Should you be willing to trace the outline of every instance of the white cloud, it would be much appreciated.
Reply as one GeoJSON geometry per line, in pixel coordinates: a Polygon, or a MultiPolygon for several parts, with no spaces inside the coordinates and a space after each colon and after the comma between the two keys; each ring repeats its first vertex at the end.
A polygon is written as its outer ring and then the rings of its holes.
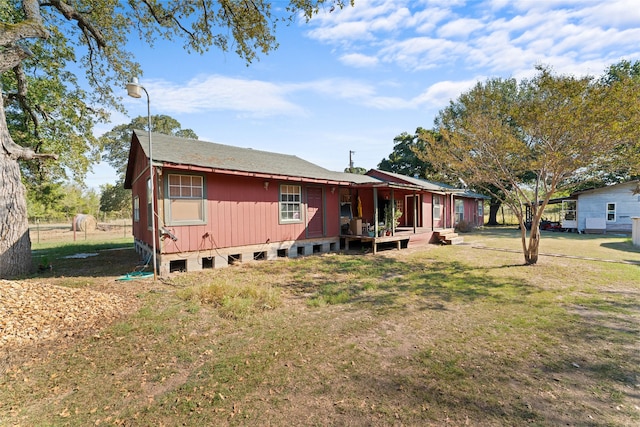
{"type": "Polygon", "coordinates": [[[433,68],[439,65],[448,64],[462,55],[463,51],[467,51],[466,45],[457,42],[444,39],[439,39],[427,37],[415,37],[392,44],[380,50],[381,57],[384,61],[396,64],[403,69],[418,70],[423,70],[433,68]]]}
{"type": "Polygon", "coordinates": [[[612,0],[605,2],[586,2],[582,0],[489,0],[485,2],[382,0],[359,0],[353,8],[347,7],[337,15],[327,15],[313,23],[318,26],[308,33],[312,37],[341,47],[344,52],[338,52],[341,62],[354,66],[372,66],[374,57],[388,65],[411,71],[430,70],[462,64],[469,69],[487,67],[490,71],[519,74],[539,63],[566,66],[592,60],[592,55],[606,56],[611,64],[626,52],[638,50],[636,41],[640,38],[640,9],[636,4],[637,0],[612,0]]]}
{"type": "Polygon", "coordinates": [[[417,105],[424,105],[432,107],[445,108],[449,103],[449,101],[457,99],[462,94],[470,89],[485,78],[480,76],[477,78],[460,81],[441,81],[432,85],[425,91],[413,99],[412,102],[417,105]]]}
{"type": "MultiPolygon", "coordinates": [[[[396,67],[417,74],[427,71],[451,76],[459,69],[493,76],[512,77],[529,77],[535,73],[534,66],[542,64],[564,73],[599,73],[624,54],[627,58],[639,58],[640,54],[633,44],[640,38],[640,29],[605,26],[600,14],[614,14],[613,23],[640,23],[640,12],[631,12],[625,17],[618,16],[632,3],[622,0],[585,7],[584,3],[573,0],[520,1],[489,0],[483,5],[479,3],[448,2],[443,8],[442,2],[398,0],[359,0],[355,7],[322,14],[312,19],[312,28],[306,35],[326,43],[335,44],[338,60],[347,66],[366,69],[396,67]]],[[[383,87],[380,82],[368,83],[355,79],[337,77],[305,82],[284,83],[226,77],[214,75],[194,78],[183,87],[160,81],[153,83],[154,103],[160,110],[178,113],[214,110],[228,110],[255,117],[304,115],[309,113],[294,99],[301,94],[309,93],[377,109],[409,109],[425,104],[442,106],[470,87],[475,80],[449,78],[433,85],[412,100],[397,95],[408,88],[402,86],[392,89],[383,87]]]]}
{"type": "Polygon", "coordinates": [[[457,19],[449,22],[441,26],[437,32],[440,37],[445,38],[466,38],[473,32],[485,26],[479,19],[462,18],[464,19],[457,19]]]}
{"type": "Polygon", "coordinates": [[[357,53],[351,54],[346,54],[340,57],[340,61],[344,64],[350,66],[358,68],[366,68],[375,67],[379,62],[376,57],[357,53]]]}
{"type": "Polygon", "coordinates": [[[153,97],[153,102],[156,109],[178,114],[217,110],[231,110],[259,117],[277,115],[300,115],[305,113],[302,108],[286,99],[287,92],[286,87],[265,81],[240,79],[216,75],[196,77],[182,86],[166,81],[152,81],[145,83],[153,97]]]}

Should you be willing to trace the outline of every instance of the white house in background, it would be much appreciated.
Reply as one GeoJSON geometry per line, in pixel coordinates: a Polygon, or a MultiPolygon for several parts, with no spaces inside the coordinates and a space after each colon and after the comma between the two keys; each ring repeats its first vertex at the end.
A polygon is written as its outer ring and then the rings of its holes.
{"type": "MultiPolygon", "coordinates": [[[[605,233],[609,232],[622,233],[632,233],[632,217],[640,217],[640,181],[636,180],[609,186],[576,192],[563,201],[563,206],[575,206],[576,227],[579,232],[592,233],[605,233]],[[575,204],[570,203],[575,200],[575,204]]],[[[570,209],[566,209],[566,213],[571,217],[570,209]]]]}

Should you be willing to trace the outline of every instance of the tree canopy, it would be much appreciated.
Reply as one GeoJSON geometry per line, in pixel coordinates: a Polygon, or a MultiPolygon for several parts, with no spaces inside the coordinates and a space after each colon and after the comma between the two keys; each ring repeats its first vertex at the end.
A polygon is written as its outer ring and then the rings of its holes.
{"type": "Polygon", "coordinates": [[[152,45],[156,39],[181,40],[186,51],[204,54],[211,48],[235,52],[249,64],[260,55],[278,48],[275,35],[276,27],[300,18],[308,20],[323,7],[342,7],[354,0],[289,0],[274,7],[270,1],[234,0],[181,0],[130,2],[98,2],[90,0],[62,1],[6,0],[0,4],[0,75],[3,101],[0,107],[0,172],[4,178],[0,185],[0,277],[9,277],[28,273],[32,267],[28,227],[25,189],[21,181],[20,161],[40,160],[46,163],[24,165],[22,173],[42,176],[42,182],[52,179],[66,169],[82,175],[96,158],[99,145],[93,135],[93,124],[108,120],[108,109],[123,111],[120,92],[130,77],[142,75],[141,70],[126,47],[128,39],[137,37],[152,45]],[[49,164],[50,159],[60,159],[58,164],[49,164]],[[84,75],[75,74],[84,69],[84,75]]]}
{"type": "Polygon", "coordinates": [[[425,130],[419,127],[413,135],[407,132],[403,132],[394,138],[394,145],[392,153],[378,164],[378,168],[382,170],[409,176],[416,177],[427,178],[435,172],[430,163],[422,159],[418,153],[424,150],[423,143],[418,136],[425,130]]]}
{"type": "MultiPolygon", "coordinates": [[[[138,116],[129,123],[115,126],[113,129],[107,132],[100,137],[100,143],[103,150],[103,159],[107,161],[116,171],[119,175],[119,180],[124,182],[124,176],[128,159],[132,131],[136,129],[146,129],[148,126],[148,117],[138,116]]],[[[153,132],[185,138],[198,139],[198,137],[192,129],[182,129],[181,124],[175,119],[166,115],[153,115],[151,118],[153,132]]]]}
{"type": "Polygon", "coordinates": [[[479,83],[440,112],[435,122],[435,130],[442,135],[442,141],[435,140],[432,133],[424,132],[420,135],[426,146],[422,157],[444,173],[457,175],[471,185],[476,186],[493,195],[511,208],[519,219],[525,264],[537,263],[540,236],[538,228],[544,209],[555,192],[574,184],[576,176],[588,177],[612,168],[620,159],[625,158],[630,172],[639,168],[640,162],[626,154],[636,149],[640,130],[640,81],[622,72],[615,79],[559,75],[544,67],[538,67],[536,77],[518,82],[514,79],[492,79],[479,83]],[[528,237],[525,225],[527,208],[532,211],[532,222],[528,237]]]}

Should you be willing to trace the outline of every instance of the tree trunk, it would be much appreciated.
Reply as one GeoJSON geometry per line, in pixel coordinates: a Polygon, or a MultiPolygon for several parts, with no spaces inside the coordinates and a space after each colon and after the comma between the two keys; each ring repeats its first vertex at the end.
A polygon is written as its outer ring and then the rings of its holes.
{"type": "Polygon", "coordinates": [[[32,271],[31,243],[29,234],[25,187],[22,183],[20,169],[17,158],[9,147],[15,146],[8,131],[2,103],[0,102],[0,232],[0,278],[9,278],[27,275],[32,271]]]}
{"type": "Polygon", "coordinates": [[[530,234],[528,247],[524,254],[525,258],[525,265],[534,265],[537,263],[539,255],[539,249],[540,235],[538,229],[532,227],[530,234]]]}
{"type": "Polygon", "coordinates": [[[486,225],[491,226],[496,226],[500,224],[497,221],[497,215],[500,209],[501,203],[501,202],[492,200],[491,202],[490,200],[489,212],[489,216],[486,225]]]}
{"type": "Polygon", "coordinates": [[[539,255],[539,248],[540,236],[538,223],[534,224],[529,231],[529,236],[527,240],[527,229],[525,226],[525,218],[521,215],[519,215],[522,248],[525,262],[525,265],[534,265],[537,263],[539,255]]]}

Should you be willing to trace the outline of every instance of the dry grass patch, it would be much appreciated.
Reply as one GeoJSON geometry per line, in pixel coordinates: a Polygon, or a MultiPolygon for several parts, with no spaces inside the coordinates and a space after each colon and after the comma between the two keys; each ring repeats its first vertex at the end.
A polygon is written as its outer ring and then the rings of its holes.
{"type": "MultiPolygon", "coordinates": [[[[37,425],[468,425],[559,425],[636,426],[640,421],[639,295],[638,266],[550,257],[531,267],[522,266],[522,256],[460,246],[384,251],[375,256],[334,254],[258,263],[199,274],[175,275],[171,281],[137,293],[144,306],[137,313],[91,336],[70,340],[65,346],[34,348],[15,355],[0,380],[0,424],[37,425]],[[227,309],[224,302],[236,299],[249,309],[227,309]]],[[[484,232],[470,236],[480,242],[487,237],[504,246],[514,245],[515,233],[493,236],[484,232]]],[[[630,251],[620,257],[637,260],[638,254],[630,251]]],[[[608,249],[595,239],[584,241],[600,248],[608,249]]]]}

